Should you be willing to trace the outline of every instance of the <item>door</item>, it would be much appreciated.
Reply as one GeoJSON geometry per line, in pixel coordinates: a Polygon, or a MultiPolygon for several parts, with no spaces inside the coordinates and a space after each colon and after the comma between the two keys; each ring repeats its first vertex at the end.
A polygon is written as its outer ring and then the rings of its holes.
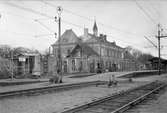
{"type": "Polygon", "coordinates": [[[64,73],[67,73],[67,61],[64,61],[64,73]]]}

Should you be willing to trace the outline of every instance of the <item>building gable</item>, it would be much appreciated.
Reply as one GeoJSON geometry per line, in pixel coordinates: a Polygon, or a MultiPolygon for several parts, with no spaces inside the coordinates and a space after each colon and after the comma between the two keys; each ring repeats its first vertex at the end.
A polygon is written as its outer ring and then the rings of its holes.
{"type": "MultiPolygon", "coordinates": [[[[62,35],[60,41],[61,44],[73,43],[77,43],[81,41],[82,40],[78,38],[76,34],[71,30],[73,29],[68,29],[70,30],[66,30],[62,35]]],[[[55,44],[57,45],[58,43],[58,39],[55,44]]]]}
{"type": "Polygon", "coordinates": [[[84,43],[79,43],[79,45],[78,43],[67,57],[79,57],[88,56],[86,57],[93,56],[98,56],[100,55],[96,52],[90,47],[86,44],[84,43]]]}

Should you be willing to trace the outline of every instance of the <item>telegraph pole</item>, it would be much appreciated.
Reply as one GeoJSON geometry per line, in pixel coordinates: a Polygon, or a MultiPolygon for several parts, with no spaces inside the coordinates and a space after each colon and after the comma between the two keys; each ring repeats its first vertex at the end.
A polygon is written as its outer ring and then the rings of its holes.
{"type": "Polygon", "coordinates": [[[12,81],[14,77],[13,68],[14,64],[13,66],[14,62],[13,57],[13,50],[11,50],[11,51],[10,55],[11,53],[10,60],[10,67],[11,75],[11,79],[12,81]]]}
{"type": "Polygon", "coordinates": [[[160,28],[160,24],[158,24],[158,37],[157,35],[158,41],[158,58],[159,56],[158,63],[158,75],[162,74],[161,73],[161,66],[160,68],[161,64],[161,61],[160,56],[161,58],[160,53],[160,36],[161,34],[160,31],[161,33],[160,28]]]}
{"type": "Polygon", "coordinates": [[[161,55],[160,48],[161,50],[160,45],[160,39],[163,38],[167,38],[167,36],[165,36],[161,35],[161,31],[164,30],[160,28],[160,24],[158,24],[158,37],[157,35],[158,41],[158,58],[159,56],[158,63],[158,73],[160,76],[161,72],[161,55]]]}
{"type": "Polygon", "coordinates": [[[61,19],[62,7],[58,6],[57,8],[58,16],[58,63],[59,61],[58,66],[58,70],[59,78],[59,82],[62,83],[62,62],[61,49],[61,43],[60,45],[61,41],[60,43],[61,37],[61,19]]]}

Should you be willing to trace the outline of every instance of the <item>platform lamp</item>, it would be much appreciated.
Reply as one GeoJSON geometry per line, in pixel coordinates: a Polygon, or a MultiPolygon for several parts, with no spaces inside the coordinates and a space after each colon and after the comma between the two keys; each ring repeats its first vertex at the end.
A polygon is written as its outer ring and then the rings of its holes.
{"type": "Polygon", "coordinates": [[[60,80],[59,78],[59,83],[62,83],[62,77],[63,79],[62,74],[62,62],[61,49],[61,43],[60,45],[61,41],[60,42],[61,38],[61,14],[63,10],[61,6],[59,6],[57,7],[58,19],[57,18],[56,16],[55,19],[56,23],[58,21],[58,68],[57,73],[58,71],[59,76],[60,80]]]}

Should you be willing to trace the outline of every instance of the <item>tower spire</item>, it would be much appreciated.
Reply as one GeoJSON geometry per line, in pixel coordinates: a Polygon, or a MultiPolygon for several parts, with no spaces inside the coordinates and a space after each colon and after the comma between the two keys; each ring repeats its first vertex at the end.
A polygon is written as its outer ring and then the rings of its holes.
{"type": "Polygon", "coordinates": [[[93,34],[96,36],[98,36],[98,30],[96,22],[96,19],[94,22],[93,30],[93,34]]]}

